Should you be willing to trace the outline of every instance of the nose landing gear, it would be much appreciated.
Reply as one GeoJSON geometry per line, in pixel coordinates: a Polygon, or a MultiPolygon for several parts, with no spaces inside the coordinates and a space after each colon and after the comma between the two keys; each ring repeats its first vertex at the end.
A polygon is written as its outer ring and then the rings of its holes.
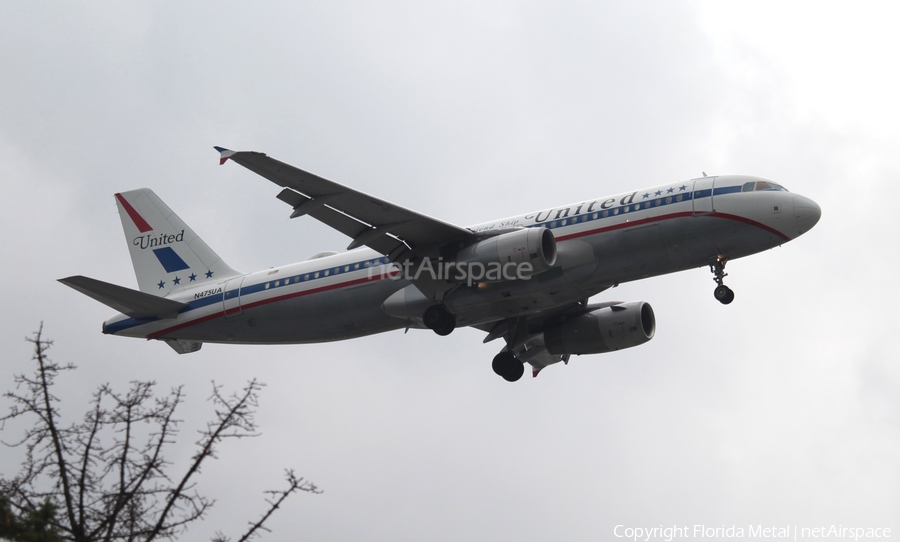
{"type": "Polygon", "coordinates": [[[727,257],[718,257],[710,263],[710,270],[715,275],[714,279],[717,284],[717,286],[714,291],[714,298],[723,304],[730,304],[734,299],[735,295],[733,291],[724,284],[724,277],[728,276],[724,271],[725,265],[727,261],[727,257]]]}
{"type": "Polygon", "coordinates": [[[735,295],[733,291],[728,287],[724,285],[720,285],[715,288],[714,293],[714,297],[723,304],[730,304],[734,299],[735,295]]]}

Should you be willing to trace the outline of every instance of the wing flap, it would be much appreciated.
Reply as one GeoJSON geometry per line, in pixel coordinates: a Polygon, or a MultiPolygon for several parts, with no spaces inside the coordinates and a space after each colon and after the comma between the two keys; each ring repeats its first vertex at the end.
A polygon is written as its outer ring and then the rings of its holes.
{"type": "Polygon", "coordinates": [[[164,319],[175,318],[180,310],[187,307],[186,303],[177,302],[172,300],[83,276],[73,276],[57,280],[60,282],[114,309],[133,318],[147,318],[154,317],[164,319]]]}
{"type": "MultiPolygon", "coordinates": [[[[324,207],[310,211],[309,216],[337,230],[354,239],[364,234],[372,229],[369,225],[365,224],[354,218],[329,207],[324,205],[324,207]]],[[[399,247],[405,246],[403,243],[395,238],[382,235],[366,241],[365,245],[383,254],[387,255],[399,247]]]]}

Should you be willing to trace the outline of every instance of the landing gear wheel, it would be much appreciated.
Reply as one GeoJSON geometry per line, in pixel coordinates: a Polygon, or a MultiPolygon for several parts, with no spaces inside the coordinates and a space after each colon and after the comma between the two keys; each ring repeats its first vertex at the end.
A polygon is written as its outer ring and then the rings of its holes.
{"type": "Polygon", "coordinates": [[[434,329],[440,323],[447,311],[446,307],[443,305],[432,305],[424,312],[423,317],[424,324],[430,329],[434,329]]]}
{"type": "Polygon", "coordinates": [[[433,330],[437,335],[441,336],[445,336],[450,334],[455,329],[456,323],[456,316],[448,312],[447,312],[437,326],[434,327],[433,330]]]}
{"type": "Polygon", "coordinates": [[[492,363],[492,367],[495,373],[511,383],[520,379],[524,373],[524,364],[519,360],[510,352],[501,352],[495,356],[492,363]]]}
{"type": "Polygon", "coordinates": [[[449,335],[455,328],[456,324],[456,316],[450,313],[444,305],[431,305],[424,313],[422,318],[425,325],[429,328],[435,331],[435,333],[441,336],[449,335]]]}
{"type": "Polygon", "coordinates": [[[717,300],[723,304],[730,304],[734,300],[735,294],[731,289],[724,285],[720,285],[714,289],[714,296],[717,300]]]}
{"type": "Polygon", "coordinates": [[[520,379],[523,375],[525,370],[524,364],[516,358],[515,364],[511,366],[511,370],[503,376],[506,380],[510,382],[514,382],[520,379]]]}
{"type": "Polygon", "coordinates": [[[710,262],[710,270],[715,275],[714,280],[718,285],[714,291],[714,298],[723,304],[729,304],[734,300],[735,294],[731,289],[724,285],[724,279],[727,275],[724,271],[725,265],[727,261],[727,257],[717,257],[714,261],[710,262]]]}

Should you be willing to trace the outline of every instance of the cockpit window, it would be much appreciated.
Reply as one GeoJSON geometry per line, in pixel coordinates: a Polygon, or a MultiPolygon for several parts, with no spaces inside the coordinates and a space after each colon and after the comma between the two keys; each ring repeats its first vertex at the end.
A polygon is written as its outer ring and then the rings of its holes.
{"type": "Polygon", "coordinates": [[[776,183],[768,181],[757,181],[753,182],[748,182],[743,184],[741,190],[742,192],[763,191],[787,191],[787,189],[776,183]]]}
{"type": "Polygon", "coordinates": [[[756,191],[788,191],[783,187],[775,183],[766,181],[759,181],[756,185],[756,191]]]}

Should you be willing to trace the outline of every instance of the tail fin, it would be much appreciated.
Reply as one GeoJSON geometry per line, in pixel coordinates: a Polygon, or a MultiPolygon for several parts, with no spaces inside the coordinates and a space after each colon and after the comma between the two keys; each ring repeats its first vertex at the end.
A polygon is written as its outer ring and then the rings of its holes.
{"type": "Polygon", "coordinates": [[[217,282],[223,279],[241,274],[230,267],[154,193],[148,188],[115,194],[116,200],[133,264],[140,291],[160,296],[166,296],[175,291],[207,282],[217,282]]]}

